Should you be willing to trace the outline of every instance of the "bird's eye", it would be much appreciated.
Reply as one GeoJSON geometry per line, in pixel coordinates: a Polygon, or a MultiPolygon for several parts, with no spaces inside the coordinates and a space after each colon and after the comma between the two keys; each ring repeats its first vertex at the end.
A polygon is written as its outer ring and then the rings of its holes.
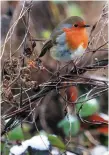
{"type": "Polygon", "coordinates": [[[78,24],[74,24],[74,27],[78,27],[78,24]]]}

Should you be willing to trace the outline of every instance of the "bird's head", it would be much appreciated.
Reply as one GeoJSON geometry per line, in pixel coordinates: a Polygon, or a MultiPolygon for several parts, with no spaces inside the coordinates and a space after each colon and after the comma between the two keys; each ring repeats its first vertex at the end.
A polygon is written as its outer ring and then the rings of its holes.
{"type": "Polygon", "coordinates": [[[90,27],[90,25],[87,25],[84,20],[80,17],[76,16],[73,16],[67,19],[63,22],[63,28],[65,28],[67,30],[72,30],[85,29],[86,27],[90,27]]]}
{"type": "Polygon", "coordinates": [[[64,32],[62,31],[64,30],[68,31],[71,30],[86,29],[84,28],[89,27],[89,25],[86,25],[84,20],[80,17],[76,16],[73,16],[69,17],[60,23],[53,31],[51,35],[52,40],[53,40],[54,42],[58,35],[59,35],[64,32]]]}

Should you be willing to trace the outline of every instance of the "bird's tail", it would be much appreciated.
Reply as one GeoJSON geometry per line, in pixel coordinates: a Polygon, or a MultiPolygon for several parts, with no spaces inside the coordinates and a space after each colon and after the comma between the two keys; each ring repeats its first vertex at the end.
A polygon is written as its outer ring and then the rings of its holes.
{"type": "Polygon", "coordinates": [[[46,52],[50,50],[50,49],[53,45],[53,43],[51,39],[49,40],[47,40],[44,45],[42,49],[41,50],[41,54],[40,52],[39,58],[44,56],[46,52]]]}

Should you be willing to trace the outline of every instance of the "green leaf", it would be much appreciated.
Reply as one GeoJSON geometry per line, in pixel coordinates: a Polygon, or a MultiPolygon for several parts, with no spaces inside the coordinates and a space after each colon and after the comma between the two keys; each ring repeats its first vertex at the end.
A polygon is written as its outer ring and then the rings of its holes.
{"type": "Polygon", "coordinates": [[[8,136],[9,140],[24,140],[24,137],[21,126],[19,126],[17,127],[8,133],[8,136]]]}
{"type": "MultiPolygon", "coordinates": [[[[99,104],[97,100],[98,99],[92,99],[88,101],[84,102],[84,101],[85,100],[87,99],[80,99],[82,100],[77,101],[79,102],[83,101],[84,103],[83,104],[83,106],[81,110],[80,109],[80,114],[83,118],[84,117],[90,116],[99,111],[99,104]]],[[[82,103],[78,103],[77,105],[76,103],[76,111],[78,112],[82,104],[82,103]]]]}
{"type": "Polygon", "coordinates": [[[5,144],[3,143],[2,142],[0,148],[2,149],[0,150],[1,154],[8,155],[9,155],[9,149],[10,151],[9,146],[8,148],[6,142],[5,144]]]}
{"type": "Polygon", "coordinates": [[[59,137],[54,135],[49,134],[47,135],[49,142],[50,140],[51,145],[63,150],[67,149],[66,148],[66,146],[65,145],[59,137]]]}
{"type": "Polygon", "coordinates": [[[80,126],[79,120],[74,116],[70,115],[66,116],[60,123],[59,121],[58,127],[61,128],[62,127],[64,132],[66,135],[67,136],[71,135],[74,136],[79,132],[80,126]]]}

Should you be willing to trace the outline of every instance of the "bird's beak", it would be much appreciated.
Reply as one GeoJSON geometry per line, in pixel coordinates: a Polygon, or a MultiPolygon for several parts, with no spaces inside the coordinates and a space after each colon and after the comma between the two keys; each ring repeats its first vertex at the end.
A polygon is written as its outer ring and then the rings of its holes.
{"type": "Polygon", "coordinates": [[[85,25],[82,27],[90,27],[90,25],[85,25]]]}

